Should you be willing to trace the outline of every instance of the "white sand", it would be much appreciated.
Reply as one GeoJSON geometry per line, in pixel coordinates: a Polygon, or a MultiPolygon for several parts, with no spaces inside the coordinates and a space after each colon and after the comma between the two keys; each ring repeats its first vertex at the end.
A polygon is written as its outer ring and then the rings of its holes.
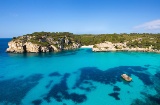
{"type": "Polygon", "coordinates": [[[87,46],[81,46],[81,48],[93,48],[94,45],[89,45],[87,46]]]}

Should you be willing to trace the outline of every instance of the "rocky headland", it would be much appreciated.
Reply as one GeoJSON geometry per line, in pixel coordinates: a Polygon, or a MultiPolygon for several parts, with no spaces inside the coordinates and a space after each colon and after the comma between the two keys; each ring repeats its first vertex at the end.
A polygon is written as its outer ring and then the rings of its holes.
{"type": "Polygon", "coordinates": [[[81,45],[78,43],[73,40],[75,39],[73,39],[68,35],[58,35],[60,36],[56,35],[55,36],[53,35],[51,36],[46,33],[35,33],[31,35],[27,35],[16,37],[14,37],[8,44],[9,48],[6,49],[6,52],[17,53],[25,53],[29,52],[31,53],[48,52],[58,52],[63,50],[67,50],[76,49],[80,47],[81,45]]]}
{"type": "Polygon", "coordinates": [[[128,51],[147,52],[153,52],[160,53],[160,35],[158,34],[135,34],[137,33],[131,34],[111,34],[91,35],[77,35],[72,33],[66,32],[36,32],[34,33],[25,35],[17,37],[14,37],[8,44],[9,48],[6,49],[6,52],[17,53],[25,53],[32,52],[30,53],[49,52],[57,52],[65,50],[69,50],[81,48],[92,48],[92,51],[96,52],[109,51],[128,51]]]}
{"type": "Polygon", "coordinates": [[[92,51],[97,52],[106,52],[113,51],[111,52],[118,51],[131,51],[135,52],[133,51],[142,52],[153,52],[160,53],[160,50],[155,49],[154,50],[152,45],[151,45],[148,47],[143,47],[145,48],[141,47],[136,47],[138,46],[134,47],[131,47],[127,46],[127,43],[129,42],[118,43],[114,43],[106,41],[104,43],[96,44],[93,46],[92,51]]]}

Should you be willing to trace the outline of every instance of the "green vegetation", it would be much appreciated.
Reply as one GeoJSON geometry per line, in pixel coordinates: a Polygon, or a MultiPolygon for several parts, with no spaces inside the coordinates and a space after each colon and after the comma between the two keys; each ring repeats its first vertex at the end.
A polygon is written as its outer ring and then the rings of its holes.
{"type": "Polygon", "coordinates": [[[142,33],[135,33],[125,34],[127,33],[119,34],[98,34],[100,35],[85,34],[79,35],[67,32],[33,32],[35,33],[25,35],[24,34],[22,39],[22,37],[12,38],[15,40],[20,39],[18,40],[25,41],[23,42],[29,41],[33,43],[39,44],[43,46],[47,46],[51,44],[55,44],[57,40],[59,44],[60,43],[63,42],[66,37],[69,41],[70,42],[66,45],[65,43],[64,46],[69,46],[72,42],[76,42],[81,44],[82,45],[92,45],[105,42],[105,41],[109,41],[113,43],[120,43],[127,42],[127,46],[132,47],[134,47],[147,48],[152,46],[153,49],[157,49],[160,50],[160,34],[142,33]]]}
{"type": "Polygon", "coordinates": [[[72,44],[72,40],[73,40],[71,36],[73,36],[73,33],[65,32],[51,32],[53,33],[49,32],[35,32],[31,34],[25,34],[27,35],[20,36],[16,38],[15,36],[13,39],[14,40],[24,42],[31,42],[35,44],[42,45],[40,46],[45,46],[54,45],[58,47],[58,45],[62,45],[64,47],[68,47],[72,44]],[[65,40],[67,40],[68,41],[66,45],[65,40]]]}
{"type": "Polygon", "coordinates": [[[148,48],[148,47],[152,46],[153,49],[156,49],[160,50],[160,34],[135,34],[131,33],[133,34],[109,34],[93,35],[75,35],[74,38],[83,45],[92,45],[105,42],[106,41],[108,41],[114,43],[122,43],[127,42],[127,46],[132,47],[148,48]]]}

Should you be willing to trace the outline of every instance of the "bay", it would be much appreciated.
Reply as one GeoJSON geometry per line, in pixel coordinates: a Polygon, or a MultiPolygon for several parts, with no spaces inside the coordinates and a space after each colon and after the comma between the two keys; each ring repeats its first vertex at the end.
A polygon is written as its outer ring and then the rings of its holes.
{"type": "Polygon", "coordinates": [[[137,52],[94,52],[89,48],[81,48],[76,50],[59,52],[60,53],[32,53],[20,54],[6,53],[7,43],[12,39],[0,39],[0,104],[5,105],[5,104],[14,105],[76,105],[74,104],[81,105],[137,105],[138,102],[141,105],[148,103],[149,104],[160,104],[160,100],[159,96],[160,90],[160,54],[155,53],[137,52]],[[120,76],[125,73],[132,77],[133,81],[129,82],[124,81],[120,76]]]}

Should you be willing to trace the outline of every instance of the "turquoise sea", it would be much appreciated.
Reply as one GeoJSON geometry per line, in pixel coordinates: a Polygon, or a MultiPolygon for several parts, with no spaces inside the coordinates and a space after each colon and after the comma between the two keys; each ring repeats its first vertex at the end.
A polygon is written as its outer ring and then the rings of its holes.
{"type": "Polygon", "coordinates": [[[135,52],[93,52],[88,48],[82,48],[72,51],[66,51],[58,53],[36,53],[18,54],[6,53],[5,51],[8,46],[7,43],[12,39],[0,39],[0,105],[160,105],[160,54],[155,53],[135,52]],[[133,81],[129,82],[124,81],[121,76],[124,72],[133,78],[133,81]]]}

